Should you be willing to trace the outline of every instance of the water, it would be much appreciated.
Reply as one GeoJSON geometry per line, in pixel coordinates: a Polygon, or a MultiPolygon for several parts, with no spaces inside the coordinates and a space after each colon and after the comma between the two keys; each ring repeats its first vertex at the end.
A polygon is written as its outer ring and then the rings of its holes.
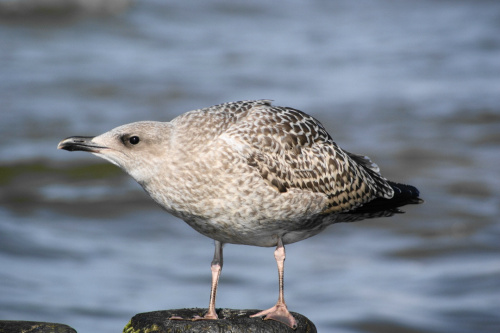
{"type": "MultiPolygon", "coordinates": [[[[96,135],[124,123],[141,120],[168,120],[185,111],[228,101],[265,98],[306,111],[322,121],[337,142],[349,151],[369,154],[388,178],[418,186],[427,203],[407,208],[405,215],[353,224],[335,225],[316,237],[287,247],[285,282],[288,307],[309,317],[321,332],[500,332],[500,171],[500,3],[496,1],[309,1],[267,2],[202,1],[178,2],[147,0],[133,3],[114,1],[117,10],[99,7],[99,2],[80,1],[78,6],[49,11],[22,8],[14,14],[0,5],[0,187],[0,319],[63,322],[81,332],[119,332],[135,313],[171,308],[207,307],[213,243],[155,206],[137,185],[112,165],[89,155],[55,150],[58,140],[71,135],[96,135]]],[[[273,249],[227,245],[217,307],[267,308],[277,300],[277,283],[273,249]]]]}

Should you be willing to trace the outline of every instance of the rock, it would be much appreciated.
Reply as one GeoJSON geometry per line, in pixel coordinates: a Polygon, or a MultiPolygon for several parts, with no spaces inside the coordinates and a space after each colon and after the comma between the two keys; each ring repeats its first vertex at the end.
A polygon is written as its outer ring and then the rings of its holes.
{"type": "Polygon", "coordinates": [[[18,321],[0,320],[0,333],[25,333],[29,332],[44,333],[77,333],[76,330],[67,325],[56,323],[41,322],[27,321],[18,321]]]}
{"type": "Polygon", "coordinates": [[[260,311],[246,309],[242,310],[232,309],[216,309],[220,320],[205,320],[193,321],[189,319],[195,316],[202,316],[206,313],[207,309],[199,308],[191,308],[189,309],[175,309],[136,314],[125,327],[122,333],[145,333],[149,332],[162,333],[169,333],[186,332],[195,333],[199,332],[208,333],[212,332],[223,333],[237,333],[242,332],[249,333],[280,332],[313,333],[317,332],[315,325],[307,318],[300,314],[291,312],[297,321],[298,325],[296,331],[279,322],[271,320],[264,320],[261,318],[250,318],[249,316],[260,311]],[[185,320],[169,320],[173,316],[188,318],[185,320]]]}

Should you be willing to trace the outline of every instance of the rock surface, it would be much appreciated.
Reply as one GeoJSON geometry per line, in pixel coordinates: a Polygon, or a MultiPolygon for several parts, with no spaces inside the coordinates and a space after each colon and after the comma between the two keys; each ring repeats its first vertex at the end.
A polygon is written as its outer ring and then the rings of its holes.
{"type": "Polygon", "coordinates": [[[77,333],[76,330],[67,325],[56,323],[41,322],[27,321],[18,321],[0,320],[0,333],[27,333],[31,332],[42,333],[77,333]]]}
{"type": "Polygon", "coordinates": [[[189,320],[195,316],[203,316],[207,310],[202,308],[192,308],[188,309],[176,309],[141,313],[134,316],[126,326],[123,331],[125,333],[143,333],[150,332],[161,333],[190,332],[192,333],[201,332],[233,333],[246,332],[252,333],[277,332],[313,333],[317,332],[315,325],[309,319],[302,315],[297,313],[292,313],[297,320],[298,326],[296,331],[279,322],[271,320],[262,320],[262,318],[250,318],[249,316],[258,312],[259,310],[216,309],[220,320],[203,320],[195,321],[189,320]],[[173,316],[185,318],[187,320],[169,320],[173,316]]]}

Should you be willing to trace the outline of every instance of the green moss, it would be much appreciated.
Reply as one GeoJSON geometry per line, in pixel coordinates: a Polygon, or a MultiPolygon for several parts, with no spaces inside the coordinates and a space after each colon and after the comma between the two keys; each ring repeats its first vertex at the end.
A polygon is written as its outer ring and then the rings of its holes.
{"type": "Polygon", "coordinates": [[[131,321],[129,321],[126,325],[123,330],[123,333],[135,333],[135,332],[131,324],[131,321]]]}
{"type": "Polygon", "coordinates": [[[129,321],[123,330],[123,333],[148,333],[157,332],[160,330],[159,326],[155,324],[150,327],[136,330],[134,330],[134,328],[132,325],[131,321],[129,321]]]}
{"type": "Polygon", "coordinates": [[[144,333],[155,332],[155,331],[159,331],[159,326],[157,326],[156,324],[150,327],[151,328],[146,329],[144,333]]]}

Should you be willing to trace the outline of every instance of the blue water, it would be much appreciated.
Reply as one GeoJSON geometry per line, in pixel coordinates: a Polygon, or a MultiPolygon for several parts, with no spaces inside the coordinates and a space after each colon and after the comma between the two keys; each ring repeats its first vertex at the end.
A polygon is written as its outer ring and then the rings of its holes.
{"type": "MultiPolygon", "coordinates": [[[[49,11],[32,6],[17,7],[14,0],[1,0],[0,9],[0,319],[65,322],[80,332],[119,332],[135,313],[165,309],[208,306],[213,241],[200,235],[153,204],[141,189],[118,169],[93,156],[56,150],[57,142],[70,135],[96,135],[122,124],[140,120],[168,120],[186,111],[223,102],[247,99],[273,99],[275,104],[296,107],[320,119],[338,144],[350,151],[369,155],[381,168],[385,177],[419,187],[426,204],[407,208],[404,215],[352,224],[335,225],[314,238],[288,246],[285,273],[286,299],[290,309],[310,317],[320,332],[452,332],[457,333],[500,332],[500,81],[500,2],[496,1],[259,1],[114,1],[118,9],[111,10],[97,1],[83,0],[70,9],[63,6],[49,11]]],[[[265,309],[277,299],[277,276],[272,249],[227,245],[217,307],[265,309]]]]}

